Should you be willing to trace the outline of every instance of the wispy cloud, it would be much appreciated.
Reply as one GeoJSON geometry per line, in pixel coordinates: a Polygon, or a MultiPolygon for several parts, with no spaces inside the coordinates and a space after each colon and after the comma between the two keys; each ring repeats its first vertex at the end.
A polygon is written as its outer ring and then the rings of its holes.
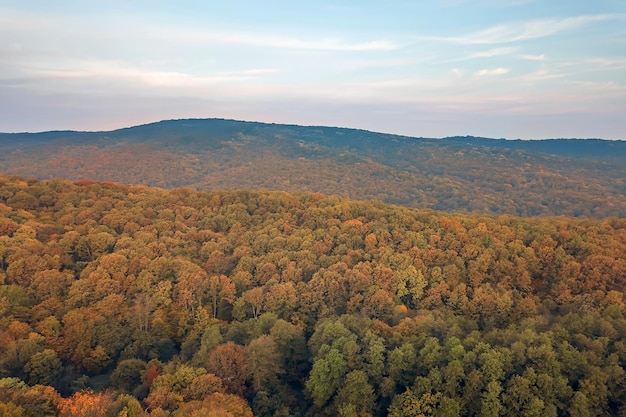
{"type": "MultiPolygon", "coordinates": [[[[485,6],[502,8],[509,7],[514,7],[523,5],[535,2],[536,0],[488,0],[476,1],[474,0],[473,3],[478,3],[485,6]]],[[[440,3],[448,7],[453,6],[457,6],[471,2],[467,0],[440,0],[440,3]]]]}
{"type": "Polygon", "coordinates": [[[538,0],[488,0],[485,2],[489,5],[496,7],[515,7],[535,2],[538,0]]]}
{"type": "Polygon", "coordinates": [[[572,84],[582,87],[587,91],[596,94],[601,94],[603,95],[609,93],[609,94],[618,96],[623,98],[626,91],[626,85],[624,84],[613,81],[596,82],[592,81],[576,81],[572,84]]]}
{"type": "Polygon", "coordinates": [[[475,75],[479,77],[488,76],[498,76],[506,74],[510,72],[510,68],[496,68],[494,69],[483,69],[479,71],[475,72],[475,75]]]}
{"type": "Polygon", "coordinates": [[[497,48],[492,48],[492,49],[475,52],[467,55],[456,57],[449,59],[440,61],[443,63],[450,63],[466,61],[477,59],[483,59],[496,57],[501,56],[512,55],[520,49],[517,47],[499,47],[497,48]]]}
{"type": "MultiPolygon", "coordinates": [[[[11,33],[20,32],[24,33],[30,29],[34,33],[52,32],[57,36],[72,36],[78,30],[90,36],[94,39],[103,38],[110,40],[117,39],[127,41],[152,40],[160,40],[167,43],[176,42],[233,45],[242,45],[267,48],[272,48],[304,50],[353,51],[388,51],[400,49],[404,45],[385,39],[371,39],[351,40],[339,38],[323,37],[301,37],[293,33],[282,33],[278,31],[273,33],[239,30],[218,30],[210,28],[197,28],[180,25],[155,24],[138,22],[131,26],[124,26],[104,25],[91,32],[84,22],[74,22],[69,17],[65,23],[50,21],[45,15],[29,14],[15,12],[0,16],[0,33],[4,32],[11,33]]],[[[95,25],[101,25],[98,21],[95,25]]]]}
{"type": "Polygon", "coordinates": [[[93,61],[75,62],[71,69],[61,69],[31,68],[28,73],[33,79],[64,81],[93,81],[98,80],[117,83],[122,82],[138,83],[139,85],[159,87],[191,88],[233,82],[240,82],[260,79],[278,73],[279,70],[270,68],[250,69],[238,71],[218,72],[200,74],[172,71],[157,71],[124,65],[113,62],[101,61],[93,61]]]}
{"type": "Polygon", "coordinates": [[[625,19],[626,16],[621,14],[599,14],[597,15],[587,15],[557,19],[540,19],[522,22],[516,22],[498,25],[462,36],[448,37],[422,37],[421,40],[430,40],[463,44],[489,44],[508,43],[541,38],[553,35],[557,33],[576,29],[589,24],[610,20],[621,19],[625,19]]]}
{"type": "Polygon", "coordinates": [[[593,65],[594,69],[601,70],[607,70],[626,69],[626,57],[598,57],[586,60],[587,63],[593,65]]]}
{"type": "Polygon", "coordinates": [[[183,40],[197,43],[202,42],[220,44],[238,44],[258,47],[273,48],[311,50],[348,51],[387,51],[400,49],[402,45],[386,40],[371,40],[356,42],[349,42],[340,39],[324,38],[316,38],[302,39],[290,36],[278,36],[255,33],[206,31],[202,30],[190,31],[175,29],[168,35],[169,39],[175,38],[179,40],[183,40]]]}
{"type": "Polygon", "coordinates": [[[542,61],[546,60],[546,58],[544,54],[535,55],[527,54],[523,54],[525,55],[520,55],[518,56],[520,59],[534,61],[542,61]]]}
{"type": "Polygon", "coordinates": [[[520,77],[521,81],[533,83],[560,78],[566,77],[566,74],[545,69],[541,69],[533,72],[528,73],[520,77]]]}
{"type": "Polygon", "coordinates": [[[402,58],[394,59],[382,58],[380,59],[337,59],[336,61],[325,63],[325,68],[332,68],[341,71],[352,71],[372,69],[380,69],[384,70],[392,68],[405,68],[428,60],[428,58],[409,58],[411,59],[402,58]]]}
{"type": "Polygon", "coordinates": [[[198,75],[176,72],[164,72],[142,71],[133,74],[140,80],[149,85],[172,87],[190,87],[230,82],[239,82],[257,79],[262,76],[278,72],[277,70],[265,69],[257,69],[255,70],[249,70],[202,75],[198,75]]]}
{"type": "Polygon", "coordinates": [[[462,76],[464,72],[460,69],[458,68],[454,68],[450,71],[450,75],[451,74],[458,78],[462,76]]]}
{"type": "Polygon", "coordinates": [[[517,51],[520,48],[514,47],[499,47],[501,48],[496,48],[485,51],[482,51],[471,54],[468,58],[488,58],[496,56],[509,55],[517,51]]]}

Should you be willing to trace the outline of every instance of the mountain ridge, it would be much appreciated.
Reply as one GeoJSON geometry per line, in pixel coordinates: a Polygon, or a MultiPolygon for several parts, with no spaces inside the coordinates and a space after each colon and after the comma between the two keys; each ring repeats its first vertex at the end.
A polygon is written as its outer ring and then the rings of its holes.
{"type": "Polygon", "coordinates": [[[59,131],[32,133],[0,134],[0,172],[44,179],[51,178],[83,179],[145,184],[165,188],[186,186],[197,189],[258,189],[318,192],[365,200],[376,200],[413,207],[486,214],[585,216],[589,217],[626,216],[626,142],[592,139],[509,140],[464,136],[441,138],[419,138],[347,128],[277,124],[220,119],[176,119],[102,132],[59,131]]]}
{"type": "Polygon", "coordinates": [[[406,135],[389,132],[383,132],[360,128],[340,126],[319,125],[313,124],[312,125],[291,123],[283,123],[252,121],[237,119],[211,117],[207,118],[197,118],[163,119],[158,121],[142,123],[135,125],[113,129],[103,130],[84,130],[62,129],[55,129],[44,131],[0,132],[0,135],[33,135],[53,133],[73,133],[88,134],[107,133],[123,131],[168,123],[214,121],[243,123],[251,125],[276,126],[280,126],[302,128],[320,128],[344,130],[356,131],[416,139],[456,139],[467,138],[483,140],[490,140],[521,141],[525,142],[538,141],[567,140],[592,140],[612,142],[626,142],[626,139],[606,139],[598,137],[591,137],[585,138],[581,137],[537,138],[526,139],[518,138],[510,138],[502,137],[498,138],[470,135],[456,135],[440,137],[430,137],[406,135]]]}
{"type": "Polygon", "coordinates": [[[329,132],[370,135],[376,135],[389,140],[407,140],[452,142],[503,148],[531,150],[557,155],[580,156],[580,152],[576,153],[569,152],[562,145],[574,145],[578,149],[582,148],[585,156],[622,157],[626,158],[626,154],[615,153],[613,149],[623,146],[626,151],[626,140],[613,140],[598,138],[549,138],[531,139],[509,138],[496,138],[468,135],[459,135],[436,138],[413,136],[373,131],[364,129],[346,127],[314,125],[283,124],[220,118],[188,118],[186,119],[169,119],[110,130],[81,131],[77,130],[56,130],[36,132],[0,132],[0,141],[7,139],[68,139],[68,136],[84,138],[96,138],[101,135],[117,137],[121,135],[132,134],[154,128],[161,129],[166,126],[185,127],[194,127],[192,123],[222,123],[249,128],[284,128],[300,130],[320,130],[329,132]],[[597,152],[598,145],[602,147],[601,152],[597,152]]]}

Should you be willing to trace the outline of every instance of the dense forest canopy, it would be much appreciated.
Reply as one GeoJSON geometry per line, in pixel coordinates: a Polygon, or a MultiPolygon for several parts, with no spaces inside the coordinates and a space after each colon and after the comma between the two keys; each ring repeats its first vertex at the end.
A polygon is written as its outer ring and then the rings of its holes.
{"type": "Polygon", "coordinates": [[[185,187],[171,190],[88,181],[38,180],[4,175],[0,179],[0,415],[11,416],[253,416],[567,416],[625,415],[626,411],[626,328],[624,291],[626,278],[626,219],[615,218],[599,220],[450,214],[307,193],[256,191],[194,191],[185,187]]]}
{"type": "Polygon", "coordinates": [[[414,138],[350,129],[269,124],[216,119],[192,119],[167,121],[108,132],[48,132],[36,134],[0,134],[0,172],[44,179],[63,178],[74,180],[107,180],[169,188],[186,186],[199,190],[231,189],[257,189],[318,192],[364,200],[376,200],[418,208],[482,214],[506,214],[522,216],[559,215],[600,218],[626,215],[626,141],[617,141],[560,139],[535,141],[503,140],[469,137],[456,137],[440,139],[414,138]]]}

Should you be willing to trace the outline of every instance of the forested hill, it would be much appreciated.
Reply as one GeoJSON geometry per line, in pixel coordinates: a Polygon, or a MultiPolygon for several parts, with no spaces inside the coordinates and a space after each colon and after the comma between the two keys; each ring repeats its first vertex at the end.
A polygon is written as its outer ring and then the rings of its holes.
{"type": "Polygon", "coordinates": [[[170,190],[106,183],[35,180],[0,175],[0,416],[117,416],[140,417],[224,416],[259,417],[292,416],[617,416],[626,413],[626,219],[525,218],[452,214],[314,194],[259,191],[193,191],[187,188],[170,190]]]}
{"type": "Polygon", "coordinates": [[[49,132],[33,134],[0,134],[0,172],[38,178],[65,178],[137,183],[167,188],[187,186],[197,189],[259,189],[320,192],[364,200],[379,200],[413,207],[476,213],[510,214],[523,216],[556,215],[601,217],[626,215],[626,141],[560,139],[537,141],[505,140],[468,137],[456,137],[440,139],[413,138],[352,129],[269,124],[216,119],[191,119],[166,121],[107,132],[49,132]]]}

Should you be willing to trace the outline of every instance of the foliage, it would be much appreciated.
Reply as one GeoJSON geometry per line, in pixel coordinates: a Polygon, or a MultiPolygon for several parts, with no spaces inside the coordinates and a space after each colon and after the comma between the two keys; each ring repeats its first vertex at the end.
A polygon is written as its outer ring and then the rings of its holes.
{"type": "Polygon", "coordinates": [[[455,415],[620,415],[626,412],[626,325],[624,295],[626,272],[626,222],[622,219],[525,218],[448,214],[304,193],[233,191],[197,192],[183,188],[170,191],[139,186],[56,180],[42,181],[0,176],[0,277],[0,412],[9,415],[43,416],[104,415],[118,416],[235,415],[250,416],[317,415],[324,416],[455,415]],[[29,205],[26,193],[41,201],[29,205]]]}
{"type": "MultiPolygon", "coordinates": [[[[186,186],[201,190],[228,189],[268,189],[295,192],[318,192],[365,200],[378,200],[412,207],[486,214],[505,214],[523,216],[554,215],[606,217],[626,215],[626,142],[594,140],[494,140],[470,137],[436,139],[414,138],[349,129],[279,125],[212,119],[166,121],[109,132],[47,132],[35,134],[0,134],[0,171],[32,177],[136,183],[167,188],[186,186]]],[[[13,207],[25,209],[54,204],[46,193],[12,193],[8,200],[13,207]]],[[[0,233],[14,226],[9,223],[0,225],[0,233]]],[[[123,228],[114,215],[110,221],[123,228]]]]}

